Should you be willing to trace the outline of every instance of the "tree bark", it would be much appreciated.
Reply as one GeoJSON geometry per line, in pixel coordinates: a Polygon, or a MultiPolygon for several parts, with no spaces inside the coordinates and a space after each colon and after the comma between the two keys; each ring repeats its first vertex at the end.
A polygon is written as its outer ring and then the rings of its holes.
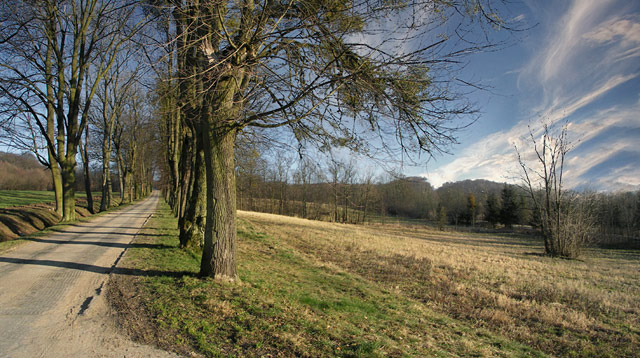
{"type": "Polygon", "coordinates": [[[188,194],[190,188],[189,183],[192,175],[193,149],[193,137],[188,126],[183,126],[182,147],[179,162],[179,182],[180,182],[177,206],[177,217],[180,218],[184,216],[189,195],[188,194]]]}
{"type": "MultiPolygon", "coordinates": [[[[56,138],[55,137],[55,110],[54,101],[55,103],[52,70],[53,66],[52,59],[52,53],[53,51],[51,42],[47,42],[48,47],[46,52],[45,71],[47,75],[46,78],[47,102],[47,128],[46,128],[48,140],[47,148],[49,164],[51,172],[56,206],[55,212],[61,217],[63,216],[63,206],[62,183],[61,171],[54,151],[56,138]]],[[[48,31],[52,31],[51,27],[47,27],[48,31]]]]}
{"type": "Polygon", "coordinates": [[[116,157],[117,163],[118,175],[120,194],[120,201],[119,205],[123,205],[125,198],[125,180],[124,182],[125,172],[124,163],[119,145],[116,145],[116,157]]]}
{"type": "Polygon", "coordinates": [[[81,155],[83,162],[84,181],[87,203],[87,208],[91,214],[95,214],[94,209],[94,205],[91,188],[90,170],[88,154],[88,146],[89,136],[88,125],[85,132],[85,140],[83,145],[80,149],[81,155]]]}
{"type": "Polygon", "coordinates": [[[206,198],[207,210],[204,246],[202,256],[200,275],[211,277],[220,280],[233,281],[237,280],[237,271],[235,259],[236,245],[236,195],[234,150],[236,131],[214,123],[211,129],[204,133],[204,137],[206,165],[206,198]]]}
{"type": "Polygon", "coordinates": [[[76,219],[75,211],[75,171],[76,167],[75,152],[73,155],[69,155],[61,164],[62,183],[63,191],[63,214],[62,221],[66,222],[74,220],[76,219]]]}
{"type": "Polygon", "coordinates": [[[48,157],[49,161],[55,198],[56,207],[55,212],[62,217],[63,215],[63,192],[61,171],[55,155],[49,147],[48,152],[48,157]]]}
{"type": "Polygon", "coordinates": [[[179,220],[180,234],[180,247],[195,247],[202,246],[204,241],[204,235],[206,224],[206,191],[206,168],[204,160],[204,149],[202,136],[196,135],[195,141],[196,147],[196,153],[193,171],[193,187],[189,199],[185,213],[179,220]]]}
{"type": "Polygon", "coordinates": [[[102,186],[101,190],[102,194],[100,208],[100,212],[107,210],[111,206],[112,194],[110,173],[111,153],[111,133],[113,126],[113,122],[109,127],[104,129],[103,137],[102,150],[102,186]]]}

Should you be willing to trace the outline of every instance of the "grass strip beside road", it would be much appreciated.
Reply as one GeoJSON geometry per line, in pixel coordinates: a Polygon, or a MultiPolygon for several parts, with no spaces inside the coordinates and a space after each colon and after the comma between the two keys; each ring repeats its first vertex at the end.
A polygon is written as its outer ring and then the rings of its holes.
{"type": "Polygon", "coordinates": [[[161,204],[118,267],[131,274],[113,275],[107,293],[119,316],[120,323],[137,340],[187,355],[194,352],[210,357],[233,356],[301,356],[316,357],[449,356],[544,356],[540,352],[465,322],[434,312],[424,303],[328,262],[319,261],[286,242],[255,229],[250,221],[239,219],[238,266],[241,283],[224,283],[196,277],[199,267],[200,251],[179,249],[176,220],[165,203],[161,204]]]}

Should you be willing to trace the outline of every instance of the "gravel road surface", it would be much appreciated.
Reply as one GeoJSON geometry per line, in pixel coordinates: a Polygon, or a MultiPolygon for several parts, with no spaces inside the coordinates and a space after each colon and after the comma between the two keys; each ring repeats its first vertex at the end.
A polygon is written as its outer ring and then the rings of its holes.
{"type": "Polygon", "coordinates": [[[156,192],[147,199],[122,210],[97,217],[88,222],[75,224],[58,230],[53,234],[32,239],[27,243],[0,255],[0,357],[175,357],[175,355],[132,342],[118,333],[103,293],[110,274],[138,231],[153,213],[160,195],[156,192]]]}

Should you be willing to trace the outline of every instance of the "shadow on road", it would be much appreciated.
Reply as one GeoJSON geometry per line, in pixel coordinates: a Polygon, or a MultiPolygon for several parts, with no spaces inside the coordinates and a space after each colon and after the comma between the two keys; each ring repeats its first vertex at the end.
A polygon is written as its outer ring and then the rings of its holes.
{"type": "MultiPolygon", "coordinates": [[[[95,241],[77,241],[59,240],[49,239],[29,238],[25,238],[22,240],[43,243],[47,243],[65,245],[69,244],[72,245],[92,245],[105,247],[124,248],[137,248],[160,249],[169,249],[175,247],[168,245],[160,244],[122,243],[109,242],[95,241]]],[[[136,236],[161,236],[163,235],[145,234],[144,233],[136,236]]],[[[102,233],[106,235],[112,234],[123,235],[127,234],[115,233],[102,233]]]]}
{"type": "Polygon", "coordinates": [[[144,270],[113,267],[115,266],[107,267],[64,261],[48,260],[26,259],[16,258],[0,257],[0,262],[24,265],[35,265],[56,267],[72,269],[104,274],[108,274],[112,273],[117,274],[134,276],[149,277],[163,276],[170,277],[197,276],[197,273],[186,271],[176,271],[144,270]]]}

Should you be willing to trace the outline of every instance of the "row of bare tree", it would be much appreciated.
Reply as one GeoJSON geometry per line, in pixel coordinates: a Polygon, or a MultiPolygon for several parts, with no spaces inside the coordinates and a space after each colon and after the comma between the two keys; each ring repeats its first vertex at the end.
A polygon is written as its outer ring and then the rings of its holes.
{"type": "Polygon", "coordinates": [[[323,167],[307,158],[297,161],[284,155],[280,152],[270,160],[252,149],[247,158],[242,152],[238,157],[236,170],[238,195],[237,200],[239,209],[289,215],[318,220],[347,223],[362,223],[380,215],[382,210],[381,193],[374,182],[374,177],[372,173],[362,174],[353,160],[342,161],[332,157],[323,167]]]}
{"type": "Polygon", "coordinates": [[[74,220],[75,216],[76,171],[79,153],[83,165],[89,209],[93,211],[90,174],[91,159],[97,159],[103,166],[100,211],[112,206],[111,175],[114,161],[119,184],[121,202],[128,202],[150,191],[152,178],[151,149],[143,144],[153,139],[149,117],[143,104],[145,99],[135,84],[137,70],[129,59],[134,52],[132,41],[148,20],[139,10],[137,1],[109,0],[84,0],[80,1],[0,1],[0,112],[2,116],[3,144],[20,150],[30,149],[50,171],[56,200],[56,210],[64,221],[74,220]],[[96,155],[95,138],[99,138],[102,146],[100,155],[96,155]]]}

